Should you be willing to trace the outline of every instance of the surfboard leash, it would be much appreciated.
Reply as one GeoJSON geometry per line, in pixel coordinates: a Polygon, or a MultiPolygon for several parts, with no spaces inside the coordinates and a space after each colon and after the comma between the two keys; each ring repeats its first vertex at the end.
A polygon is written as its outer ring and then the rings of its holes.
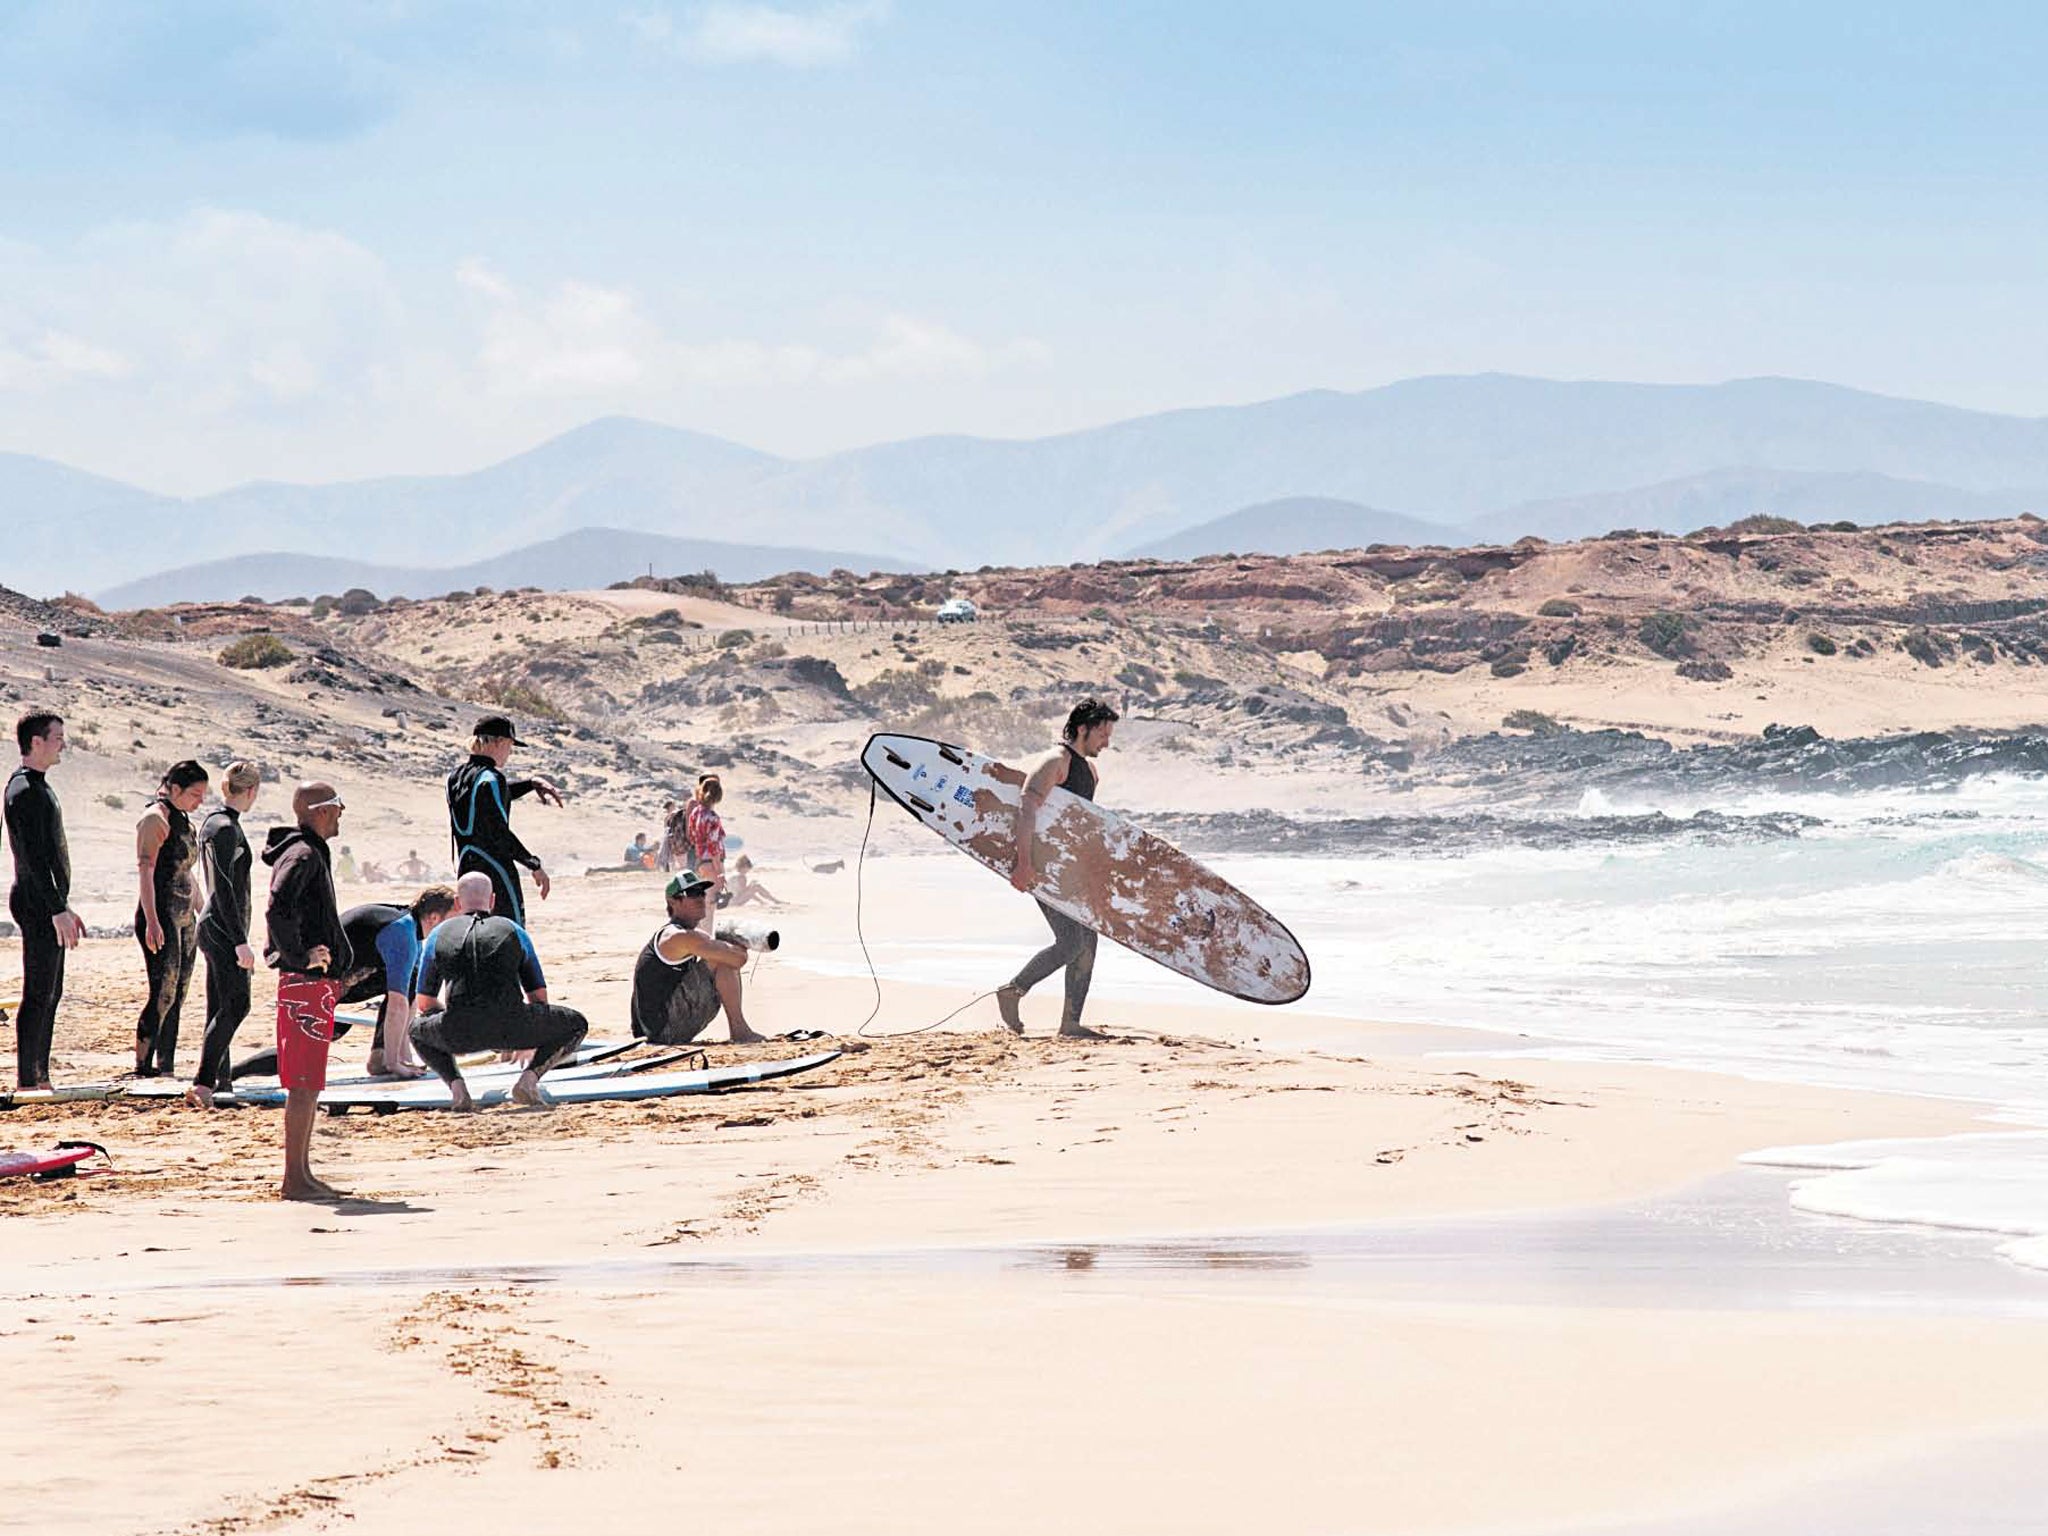
{"type": "Polygon", "coordinates": [[[864,959],[867,963],[874,992],[874,1002],[869,1014],[855,1030],[856,1037],[870,1039],[887,1039],[904,1038],[935,1030],[977,1003],[995,995],[994,990],[980,994],[942,1017],[917,1028],[885,1033],[870,1033],[870,1027],[879,1016],[883,1003],[878,971],[873,961],[864,934],[864,868],[878,800],[878,788],[871,779],[869,810],[856,865],[856,931],[864,959]]]}

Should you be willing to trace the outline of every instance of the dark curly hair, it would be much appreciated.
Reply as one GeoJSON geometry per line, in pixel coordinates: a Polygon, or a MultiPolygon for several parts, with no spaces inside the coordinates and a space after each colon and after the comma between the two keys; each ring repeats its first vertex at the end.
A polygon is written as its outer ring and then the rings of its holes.
{"type": "Polygon", "coordinates": [[[1119,713],[1107,703],[1097,698],[1089,697],[1074,707],[1067,718],[1063,731],[1063,739],[1070,742],[1076,739],[1083,731],[1100,725],[1117,722],[1120,718],[1119,713]]]}

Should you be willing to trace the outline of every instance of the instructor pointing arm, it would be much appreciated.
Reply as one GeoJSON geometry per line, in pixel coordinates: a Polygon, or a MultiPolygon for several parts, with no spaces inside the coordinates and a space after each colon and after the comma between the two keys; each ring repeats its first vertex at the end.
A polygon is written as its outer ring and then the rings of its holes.
{"type": "Polygon", "coordinates": [[[530,871],[542,900],[547,898],[552,885],[540,861],[513,832],[509,820],[511,802],[532,792],[545,804],[561,806],[563,797],[555,784],[540,776],[508,781],[504,771],[514,746],[521,745],[510,718],[493,714],[477,720],[468,761],[449,775],[446,786],[458,875],[475,871],[489,877],[495,896],[494,911],[523,927],[527,921],[519,869],[530,871]]]}

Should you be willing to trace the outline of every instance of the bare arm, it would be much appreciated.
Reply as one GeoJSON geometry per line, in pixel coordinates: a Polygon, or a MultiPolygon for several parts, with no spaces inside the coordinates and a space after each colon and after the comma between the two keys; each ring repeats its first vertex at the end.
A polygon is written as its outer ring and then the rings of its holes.
{"type": "Polygon", "coordinates": [[[1039,814],[1050,792],[1062,776],[1064,752],[1050,757],[1033,771],[1025,785],[1014,828],[1015,853],[1010,882],[1019,891],[1028,891],[1036,878],[1032,857],[1032,848],[1039,814]]]}
{"type": "Polygon", "coordinates": [[[168,821],[157,811],[151,810],[139,822],[137,828],[137,864],[139,880],[139,904],[144,921],[143,943],[152,953],[163,945],[163,931],[160,915],[157,910],[154,874],[160,852],[169,835],[168,821]]]}
{"type": "Polygon", "coordinates": [[[697,929],[677,930],[658,942],[657,951],[667,962],[678,963],[689,958],[696,958],[715,968],[741,969],[749,962],[750,950],[744,942],[714,938],[697,929]]]}

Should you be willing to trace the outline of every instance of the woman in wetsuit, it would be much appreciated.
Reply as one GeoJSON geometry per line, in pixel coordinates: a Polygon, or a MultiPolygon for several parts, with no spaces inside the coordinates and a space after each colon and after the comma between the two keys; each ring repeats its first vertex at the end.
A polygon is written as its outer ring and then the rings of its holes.
{"type": "Polygon", "coordinates": [[[206,768],[194,760],[173,764],[159,784],[155,799],[136,827],[139,898],[133,927],[143,953],[149,991],[137,1021],[136,1074],[147,1078],[171,1074],[182,1008],[197,956],[197,920],[202,898],[193,874],[199,844],[190,817],[205,799],[209,778],[206,768]]]}
{"type": "Polygon", "coordinates": [[[260,772],[254,763],[237,760],[225,770],[221,787],[222,806],[206,818],[199,835],[200,861],[207,898],[197,926],[198,948],[206,963],[206,1016],[202,1052],[186,1101],[198,1107],[212,1107],[215,1094],[231,1090],[229,1054],[235,1032],[250,1012],[254,951],[249,942],[253,855],[239,820],[254,804],[260,788],[260,772]]]}

